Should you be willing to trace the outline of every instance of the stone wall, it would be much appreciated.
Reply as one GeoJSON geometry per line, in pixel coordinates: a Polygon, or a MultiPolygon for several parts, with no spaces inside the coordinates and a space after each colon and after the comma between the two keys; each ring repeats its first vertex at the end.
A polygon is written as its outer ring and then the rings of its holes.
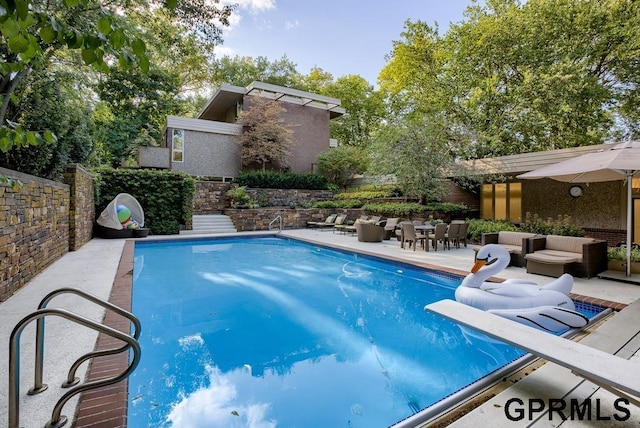
{"type": "Polygon", "coordinates": [[[4,301],[44,269],[69,251],[69,238],[70,186],[60,183],[31,176],[0,168],[0,174],[18,180],[23,184],[14,189],[4,186],[0,188],[0,227],[1,231],[0,242],[0,301],[4,301]]]}
{"type": "Polygon", "coordinates": [[[15,180],[19,180],[21,184],[15,188],[0,186],[0,301],[4,301],[47,267],[71,250],[75,250],[91,239],[95,210],[93,195],[93,184],[91,175],[80,166],[70,165],[64,172],[65,183],[48,180],[6,169],[0,167],[0,174],[15,180]]]}
{"type": "MultiPolygon", "coordinates": [[[[282,216],[284,229],[294,229],[305,228],[308,221],[324,221],[328,215],[334,213],[348,215],[347,219],[354,221],[364,213],[359,209],[299,209],[277,208],[273,208],[243,209],[228,209],[224,210],[224,214],[230,217],[238,231],[254,231],[269,230],[269,224],[280,215],[282,216]]],[[[277,228],[279,222],[275,222],[273,228],[277,228]]]]}
{"type": "Polygon", "coordinates": [[[93,179],[90,173],[77,164],[66,166],[64,174],[64,182],[70,186],[70,211],[69,250],[73,252],[92,239],[93,224],[95,219],[95,208],[93,179]]]}
{"type": "Polygon", "coordinates": [[[217,181],[196,181],[195,186],[195,193],[193,199],[193,206],[194,214],[220,214],[229,205],[225,195],[230,187],[230,183],[225,183],[217,181]]]}
{"type": "MultiPolygon", "coordinates": [[[[260,202],[264,201],[268,207],[284,207],[312,205],[315,202],[329,200],[333,199],[333,192],[326,190],[282,189],[273,189],[251,188],[246,191],[252,200],[260,202]]],[[[231,187],[230,183],[225,183],[218,181],[197,181],[193,203],[194,214],[212,214],[221,213],[229,207],[229,201],[225,194],[231,187]]]]}

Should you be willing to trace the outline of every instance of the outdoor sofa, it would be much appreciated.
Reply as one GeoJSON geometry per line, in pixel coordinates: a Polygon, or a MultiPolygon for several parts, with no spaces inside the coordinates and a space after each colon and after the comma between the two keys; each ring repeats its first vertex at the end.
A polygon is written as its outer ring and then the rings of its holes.
{"type": "Polygon", "coordinates": [[[512,231],[501,231],[499,232],[483,233],[481,236],[481,243],[483,246],[487,244],[498,244],[507,250],[511,257],[509,266],[524,267],[526,263],[525,256],[529,251],[528,244],[528,239],[537,236],[533,233],[512,231]]]}
{"type": "Polygon", "coordinates": [[[550,235],[538,236],[530,239],[530,252],[525,255],[527,269],[527,273],[532,273],[555,277],[568,273],[577,277],[590,278],[607,269],[607,241],[590,238],[550,235]]]}

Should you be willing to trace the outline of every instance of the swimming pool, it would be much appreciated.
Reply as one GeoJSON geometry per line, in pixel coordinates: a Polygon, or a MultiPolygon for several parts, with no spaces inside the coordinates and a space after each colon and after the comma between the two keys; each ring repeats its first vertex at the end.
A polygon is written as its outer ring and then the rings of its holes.
{"type": "Polygon", "coordinates": [[[241,427],[366,427],[389,426],[412,415],[515,360],[524,353],[514,348],[466,332],[456,325],[424,311],[425,304],[452,297],[461,279],[451,275],[276,237],[239,238],[136,243],[135,252],[132,311],[142,320],[142,361],[129,380],[128,427],[241,427]]]}

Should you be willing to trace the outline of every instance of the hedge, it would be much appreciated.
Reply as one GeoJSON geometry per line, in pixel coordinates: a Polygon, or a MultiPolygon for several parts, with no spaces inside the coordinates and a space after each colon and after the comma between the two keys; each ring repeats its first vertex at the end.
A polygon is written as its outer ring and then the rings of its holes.
{"type": "Polygon", "coordinates": [[[120,193],[127,193],[133,196],[140,204],[144,212],[144,227],[149,227],[152,234],[179,234],[180,226],[191,220],[192,212],[192,200],[195,193],[195,181],[190,175],[175,171],[164,171],[137,169],[122,169],[100,168],[92,171],[94,176],[96,216],[99,216],[106,206],[120,193]]]}

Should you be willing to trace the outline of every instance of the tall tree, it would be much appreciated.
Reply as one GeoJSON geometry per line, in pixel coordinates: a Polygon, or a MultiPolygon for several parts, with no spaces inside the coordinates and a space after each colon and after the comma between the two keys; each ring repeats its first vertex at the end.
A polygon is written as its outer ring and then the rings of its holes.
{"type": "Polygon", "coordinates": [[[399,114],[428,117],[447,116],[449,138],[459,141],[458,156],[483,157],[593,144],[616,136],[616,124],[637,122],[637,102],[640,38],[640,3],[628,0],[588,1],[554,0],[490,0],[481,5],[475,4],[466,11],[465,20],[453,26],[441,37],[436,29],[420,22],[405,24],[404,40],[395,43],[389,62],[381,74],[381,87],[392,96],[392,105],[399,114]]]}
{"type": "Polygon", "coordinates": [[[362,147],[368,146],[381,125],[383,120],[386,116],[386,112],[384,100],[380,92],[374,90],[373,86],[367,83],[365,79],[357,75],[348,75],[337,79],[334,83],[327,84],[319,93],[340,99],[346,113],[341,117],[334,119],[330,122],[330,130],[332,138],[336,138],[341,144],[362,147]]]}
{"type": "Polygon", "coordinates": [[[394,175],[398,185],[405,195],[420,198],[421,202],[437,201],[441,200],[447,190],[444,185],[445,179],[451,174],[451,147],[443,124],[432,122],[401,122],[389,124],[370,148],[370,155],[372,159],[369,171],[372,175],[394,175]]]}
{"type": "Polygon", "coordinates": [[[226,6],[219,8],[215,6],[220,0],[214,0],[212,4],[203,0],[170,0],[166,3],[162,0],[145,1],[141,0],[52,0],[45,2],[30,0],[0,0],[0,150],[6,151],[15,146],[19,147],[40,142],[42,134],[49,143],[54,140],[53,134],[47,132],[43,134],[25,129],[21,124],[7,121],[14,114],[8,110],[15,106],[21,95],[15,92],[24,78],[31,72],[39,69],[54,61],[59,53],[68,50],[80,51],[83,63],[92,66],[97,70],[105,72],[114,67],[129,69],[137,65],[143,71],[148,71],[150,62],[147,54],[145,42],[139,37],[137,29],[128,22],[129,13],[153,9],[165,5],[173,10],[175,18],[201,40],[213,43],[220,40],[220,30],[214,23],[227,24],[232,7],[226,6]]]}
{"type": "Polygon", "coordinates": [[[296,69],[296,65],[289,60],[285,55],[281,59],[271,62],[266,57],[260,56],[256,58],[235,56],[236,57],[224,56],[217,60],[214,66],[213,79],[216,84],[226,83],[241,86],[246,86],[255,81],[259,81],[276,85],[295,88],[299,87],[302,81],[302,77],[296,69]]]}
{"type": "Polygon", "coordinates": [[[339,146],[320,153],[317,159],[317,163],[318,173],[326,177],[328,181],[346,189],[353,180],[355,174],[361,174],[366,171],[369,163],[369,159],[364,151],[357,147],[351,146],[339,146]]]}
{"type": "Polygon", "coordinates": [[[267,165],[280,169],[288,169],[288,159],[291,154],[290,146],[295,143],[292,139],[293,131],[285,125],[283,115],[287,110],[277,101],[254,96],[249,107],[238,115],[237,122],[242,125],[244,129],[242,135],[237,138],[241,147],[240,154],[242,165],[250,167],[254,164],[259,164],[264,172],[267,165]]]}

